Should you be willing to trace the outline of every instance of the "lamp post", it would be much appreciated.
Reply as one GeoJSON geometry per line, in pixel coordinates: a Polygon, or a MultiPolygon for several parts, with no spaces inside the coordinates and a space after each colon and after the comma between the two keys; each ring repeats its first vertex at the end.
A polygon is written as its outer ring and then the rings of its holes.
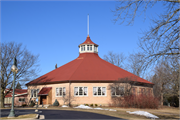
{"type": "Polygon", "coordinates": [[[18,71],[17,66],[17,61],[15,56],[14,61],[14,62],[11,68],[11,70],[14,74],[13,86],[13,90],[12,103],[11,109],[10,113],[8,117],[15,117],[14,108],[14,97],[15,83],[15,78],[18,71]]]}

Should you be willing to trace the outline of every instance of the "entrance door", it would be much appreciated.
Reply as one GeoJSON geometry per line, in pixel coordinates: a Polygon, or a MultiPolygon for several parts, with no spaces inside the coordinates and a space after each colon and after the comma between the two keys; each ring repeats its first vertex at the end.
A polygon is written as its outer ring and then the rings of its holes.
{"type": "Polygon", "coordinates": [[[44,95],[40,97],[40,104],[44,103],[42,104],[45,105],[46,103],[46,96],[44,95]]]}

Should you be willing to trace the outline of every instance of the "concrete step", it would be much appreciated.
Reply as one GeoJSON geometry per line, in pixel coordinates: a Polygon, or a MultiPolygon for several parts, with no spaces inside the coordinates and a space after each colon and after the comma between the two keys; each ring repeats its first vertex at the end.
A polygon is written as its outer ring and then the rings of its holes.
{"type": "MultiPolygon", "coordinates": [[[[40,108],[44,107],[45,108],[51,106],[49,105],[38,105],[38,108],[40,108]]],[[[36,105],[33,107],[37,107],[36,105]]]]}

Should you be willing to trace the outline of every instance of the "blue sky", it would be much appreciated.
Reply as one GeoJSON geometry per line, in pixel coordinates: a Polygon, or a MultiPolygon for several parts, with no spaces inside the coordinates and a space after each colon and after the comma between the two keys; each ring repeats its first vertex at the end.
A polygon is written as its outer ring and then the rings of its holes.
{"type": "Polygon", "coordinates": [[[144,21],[144,15],[136,17],[135,21],[133,26],[126,26],[126,24],[119,25],[118,23],[113,24],[114,14],[111,10],[115,10],[115,7],[118,3],[114,1],[95,1],[91,2],[85,1],[28,1],[2,1],[1,4],[1,42],[9,42],[14,41],[18,43],[22,43],[29,51],[36,55],[40,54],[39,58],[40,70],[39,76],[49,72],[55,68],[56,62],[59,67],[77,58],[79,53],[78,45],[86,40],[87,34],[87,14],[89,14],[90,37],[92,41],[99,45],[99,55],[101,58],[110,51],[112,51],[115,53],[124,53],[125,56],[127,56],[131,53],[137,52],[139,49],[137,45],[138,39],[141,35],[141,31],[146,29],[150,26],[150,22],[149,18],[156,17],[157,12],[161,12],[161,4],[156,5],[153,9],[149,9],[146,14],[147,16],[146,21],[144,21]]]}

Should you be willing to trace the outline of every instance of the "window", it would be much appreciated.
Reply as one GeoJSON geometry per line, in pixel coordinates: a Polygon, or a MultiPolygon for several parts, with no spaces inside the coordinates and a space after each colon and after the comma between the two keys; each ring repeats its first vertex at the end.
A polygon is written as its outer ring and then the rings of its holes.
{"type": "Polygon", "coordinates": [[[134,86],[132,89],[132,94],[135,95],[136,95],[136,88],[134,86]]]}
{"type": "Polygon", "coordinates": [[[140,93],[141,95],[145,94],[145,88],[140,88],[140,93]]]}
{"type": "Polygon", "coordinates": [[[124,86],[120,86],[122,87],[115,87],[111,89],[111,95],[114,96],[123,96],[124,94],[124,86]]]}
{"type": "Polygon", "coordinates": [[[89,51],[89,45],[87,45],[87,51],[89,51]]]}
{"type": "Polygon", "coordinates": [[[66,94],[66,88],[64,87],[58,87],[60,88],[56,88],[56,94],[57,98],[59,96],[65,96],[66,94]]]}
{"type": "Polygon", "coordinates": [[[106,87],[93,87],[93,95],[96,96],[105,96],[106,94],[106,87]]]}
{"type": "Polygon", "coordinates": [[[94,47],[94,51],[97,51],[97,47],[95,45],[94,47]]]}
{"type": "Polygon", "coordinates": [[[87,96],[87,87],[74,87],[74,96],[87,96]]]}
{"type": "Polygon", "coordinates": [[[148,95],[152,95],[151,89],[148,89],[148,95]]]}
{"type": "Polygon", "coordinates": [[[19,102],[25,102],[25,98],[19,98],[19,102]]]}
{"type": "Polygon", "coordinates": [[[31,98],[34,98],[38,96],[39,90],[40,89],[32,89],[31,92],[31,98]]]}
{"type": "Polygon", "coordinates": [[[82,46],[83,50],[81,51],[85,51],[85,45],[82,46]]]}
{"type": "Polygon", "coordinates": [[[81,46],[81,51],[83,51],[83,46],[81,46]]]}
{"type": "Polygon", "coordinates": [[[90,45],[90,51],[92,51],[92,45],[90,45]]]}

